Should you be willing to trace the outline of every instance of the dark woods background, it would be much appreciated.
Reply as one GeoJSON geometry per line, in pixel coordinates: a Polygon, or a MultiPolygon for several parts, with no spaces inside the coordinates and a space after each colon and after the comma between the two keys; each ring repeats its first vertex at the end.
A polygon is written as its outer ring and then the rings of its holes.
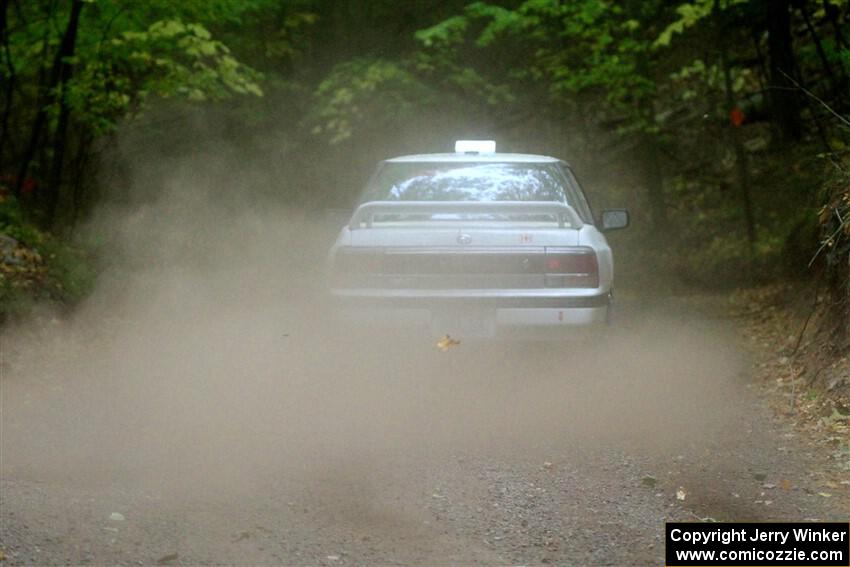
{"type": "Polygon", "coordinates": [[[779,278],[819,277],[840,313],[835,327],[846,329],[850,251],[850,120],[850,8],[845,0],[693,0],[688,2],[583,0],[463,1],[245,0],[0,0],[0,230],[5,234],[2,297],[8,306],[20,300],[22,288],[70,303],[87,292],[96,271],[98,235],[79,230],[102,204],[142,204],[183,183],[204,187],[208,199],[259,206],[274,202],[309,211],[351,205],[377,160],[394,155],[451,150],[455,138],[496,138],[500,150],[556,155],[572,162],[596,206],[629,206],[635,230],[614,236],[619,262],[639,280],[663,272],[692,285],[731,286],[779,278]]]}

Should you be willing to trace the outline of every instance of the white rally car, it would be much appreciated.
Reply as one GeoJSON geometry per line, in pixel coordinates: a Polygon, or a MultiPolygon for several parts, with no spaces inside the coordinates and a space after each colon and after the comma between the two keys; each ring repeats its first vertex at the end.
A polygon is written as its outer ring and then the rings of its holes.
{"type": "Polygon", "coordinates": [[[507,336],[553,337],[609,322],[612,306],[613,266],[612,253],[603,232],[626,227],[630,221],[626,210],[606,210],[596,219],[568,164],[555,158],[536,155],[496,153],[493,141],[463,141],[456,143],[456,153],[403,156],[381,162],[347,225],[342,228],[329,254],[329,287],[339,311],[360,324],[393,323],[428,329],[434,334],[460,338],[507,336]]]}

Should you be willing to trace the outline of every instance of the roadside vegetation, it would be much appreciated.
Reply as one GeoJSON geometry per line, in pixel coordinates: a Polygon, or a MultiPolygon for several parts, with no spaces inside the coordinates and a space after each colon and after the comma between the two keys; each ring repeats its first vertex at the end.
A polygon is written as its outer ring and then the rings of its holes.
{"type": "Polygon", "coordinates": [[[183,157],[225,149],[246,180],[220,198],[261,203],[270,200],[312,210],[350,205],[375,161],[391,155],[449,149],[456,138],[495,138],[503,150],[554,154],[574,162],[598,207],[629,206],[635,219],[633,231],[613,237],[621,266],[640,284],[663,278],[702,288],[729,289],[784,282],[813,305],[806,332],[817,334],[819,354],[806,363],[812,373],[847,354],[850,342],[850,6],[843,0],[715,0],[667,1],[547,0],[409,2],[308,0],[152,0],[147,2],[92,0],[2,0],[0,7],[0,307],[3,319],[23,316],[41,301],[71,307],[92,289],[104,252],[89,243],[109,237],[86,229],[92,214],[105,204],[136,205],[156,199],[166,170],[183,157]]]}
{"type": "Polygon", "coordinates": [[[96,278],[95,262],[92,247],[74,244],[45,231],[26,219],[25,215],[7,187],[0,186],[0,324],[13,320],[20,320],[45,307],[54,316],[85,298],[93,288],[96,278]]]}

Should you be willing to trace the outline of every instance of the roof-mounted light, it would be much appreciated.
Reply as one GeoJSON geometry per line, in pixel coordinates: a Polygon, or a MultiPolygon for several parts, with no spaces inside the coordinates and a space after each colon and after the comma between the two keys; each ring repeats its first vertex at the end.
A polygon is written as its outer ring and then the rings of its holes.
{"type": "Polygon", "coordinates": [[[471,154],[492,153],[496,153],[496,142],[493,140],[458,140],[455,144],[455,152],[458,153],[471,154]]]}

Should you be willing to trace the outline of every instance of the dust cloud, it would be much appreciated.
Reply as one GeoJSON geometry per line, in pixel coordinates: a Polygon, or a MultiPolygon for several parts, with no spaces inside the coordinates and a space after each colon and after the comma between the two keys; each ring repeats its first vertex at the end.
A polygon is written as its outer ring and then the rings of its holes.
{"type": "Polygon", "coordinates": [[[218,495],[261,494],[277,478],[318,478],[341,499],[367,493],[382,462],[403,459],[425,467],[449,456],[476,454],[538,458],[555,449],[598,444],[617,448],[642,447],[670,451],[698,436],[709,436],[722,427],[739,364],[723,332],[690,316],[627,305],[621,327],[603,341],[547,344],[467,343],[440,353],[429,336],[402,338],[377,329],[338,324],[322,297],[325,255],[335,229],[319,215],[222,196],[224,173],[234,164],[204,153],[176,168],[155,201],[128,206],[114,204],[100,213],[95,229],[108,236],[109,263],[94,294],[72,316],[35,329],[24,325],[7,329],[2,336],[2,476],[68,481],[85,485],[139,486],[170,498],[213,498],[218,495]]]}

